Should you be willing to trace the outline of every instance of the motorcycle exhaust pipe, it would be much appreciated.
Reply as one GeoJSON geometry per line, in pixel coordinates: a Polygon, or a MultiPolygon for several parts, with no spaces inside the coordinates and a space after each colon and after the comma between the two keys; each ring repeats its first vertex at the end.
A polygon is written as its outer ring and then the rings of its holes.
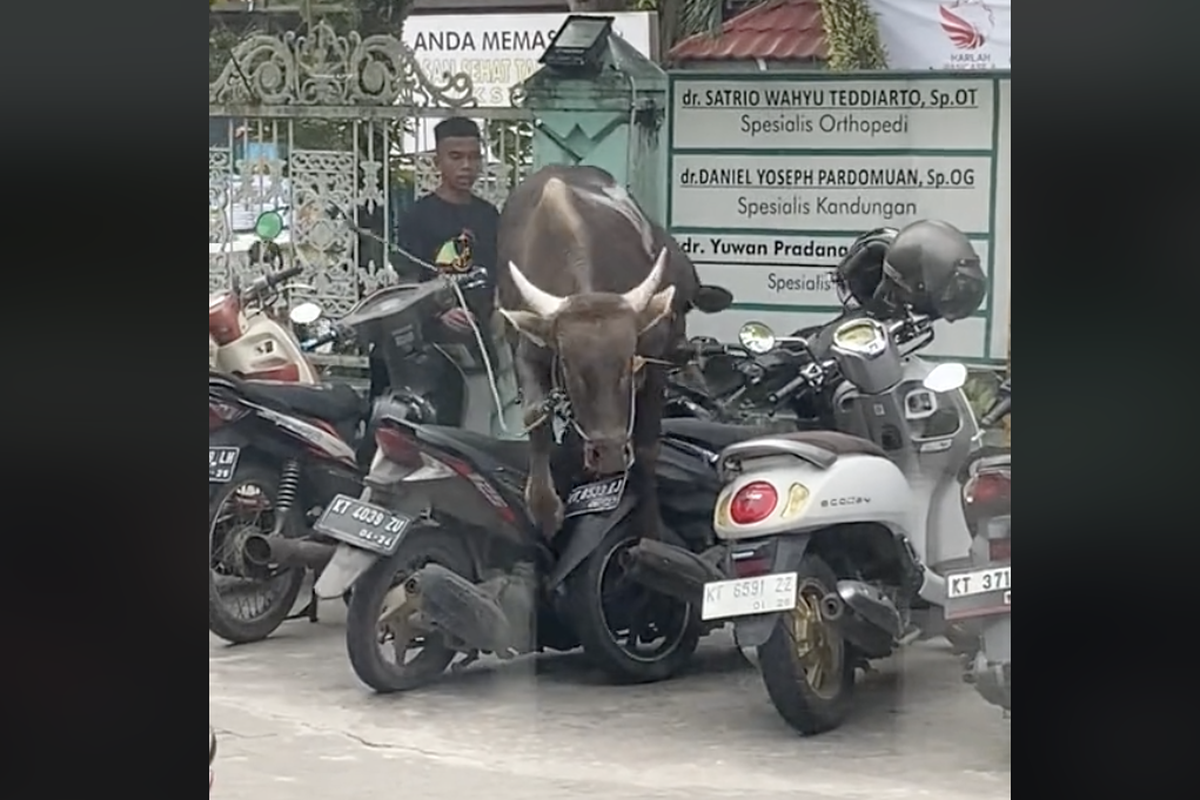
{"type": "Polygon", "coordinates": [[[844,602],[837,592],[832,592],[821,598],[819,605],[821,616],[827,621],[834,622],[841,618],[844,610],[844,602]]]}
{"type": "Polygon", "coordinates": [[[306,567],[318,571],[330,561],[336,550],[333,545],[304,540],[264,536],[260,534],[254,534],[246,538],[243,548],[245,560],[250,564],[257,566],[268,566],[274,564],[292,567],[306,567]]]}

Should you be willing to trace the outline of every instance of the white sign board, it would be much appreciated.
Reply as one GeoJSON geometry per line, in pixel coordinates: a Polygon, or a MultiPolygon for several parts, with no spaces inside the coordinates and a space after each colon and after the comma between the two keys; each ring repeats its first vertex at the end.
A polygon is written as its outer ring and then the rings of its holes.
{"type": "Polygon", "coordinates": [[[993,282],[993,291],[974,317],[952,324],[939,323],[937,341],[925,353],[979,362],[1003,361],[1006,349],[1008,304],[1008,78],[900,74],[868,79],[819,74],[672,75],[669,227],[697,265],[703,279],[732,290],[736,305],[725,313],[690,317],[690,332],[730,340],[744,321],[756,318],[784,332],[829,320],[841,307],[830,274],[857,234],[885,225],[898,228],[922,218],[942,218],[969,234],[993,282]]]}
{"type": "MultiPolygon", "coordinates": [[[[479,105],[485,107],[508,107],[510,88],[526,79],[540,67],[538,60],[555,34],[568,17],[567,13],[528,13],[524,14],[416,15],[405,18],[402,39],[414,52],[421,67],[430,79],[437,83],[444,74],[456,75],[464,72],[471,76],[479,105]]],[[[651,11],[614,13],[613,31],[647,57],[652,57],[653,28],[651,11]]]]}
{"type": "Polygon", "coordinates": [[[900,70],[1007,70],[1011,68],[1011,18],[1012,0],[870,0],[871,9],[875,12],[881,40],[887,51],[888,68],[900,70]]]}

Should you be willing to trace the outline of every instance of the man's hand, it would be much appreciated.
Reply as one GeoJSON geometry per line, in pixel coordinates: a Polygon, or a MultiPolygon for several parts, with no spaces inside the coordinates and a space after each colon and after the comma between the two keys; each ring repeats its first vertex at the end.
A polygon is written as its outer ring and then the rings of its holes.
{"type": "Polygon", "coordinates": [[[452,330],[459,332],[467,332],[471,330],[471,323],[472,315],[464,309],[460,308],[454,308],[444,313],[441,317],[442,323],[452,330]]]}

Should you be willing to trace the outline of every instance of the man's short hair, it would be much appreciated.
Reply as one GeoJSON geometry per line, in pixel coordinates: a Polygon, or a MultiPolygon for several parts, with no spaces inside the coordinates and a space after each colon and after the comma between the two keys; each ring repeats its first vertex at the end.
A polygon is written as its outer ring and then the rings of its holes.
{"type": "Polygon", "coordinates": [[[450,117],[437,124],[434,129],[435,143],[439,143],[448,138],[470,138],[481,139],[481,133],[478,125],[471,119],[464,117],[450,117]]]}

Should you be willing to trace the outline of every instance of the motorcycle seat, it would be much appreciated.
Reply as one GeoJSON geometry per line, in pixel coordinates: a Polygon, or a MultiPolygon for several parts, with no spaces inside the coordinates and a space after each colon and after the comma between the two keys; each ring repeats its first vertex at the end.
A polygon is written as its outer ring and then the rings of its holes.
{"type": "Polygon", "coordinates": [[[490,456],[503,465],[523,474],[528,471],[529,449],[528,441],[499,439],[464,429],[448,426],[426,425],[417,428],[417,435],[433,444],[447,446],[452,449],[457,445],[465,446],[490,456]]]}
{"type": "Polygon", "coordinates": [[[366,402],[353,388],[343,383],[332,383],[311,385],[266,381],[244,380],[237,384],[247,399],[276,410],[333,423],[356,421],[366,414],[366,402]]]}
{"type": "Polygon", "coordinates": [[[715,451],[719,451],[730,445],[758,437],[778,435],[777,429],[773,429],[715,422],[691,418],[665,418],[661,424],[662,435],[687,441],[715,451]]]}
{"type": "Polygon", "coordinates": [[[866,439],[834,431],[800,431],[780,434],[776,433],[771,436],[801,443],[822,449],[836,456],[847,455],[869,455],[887,458],[887,453],[875,443],[866,439]]]}

